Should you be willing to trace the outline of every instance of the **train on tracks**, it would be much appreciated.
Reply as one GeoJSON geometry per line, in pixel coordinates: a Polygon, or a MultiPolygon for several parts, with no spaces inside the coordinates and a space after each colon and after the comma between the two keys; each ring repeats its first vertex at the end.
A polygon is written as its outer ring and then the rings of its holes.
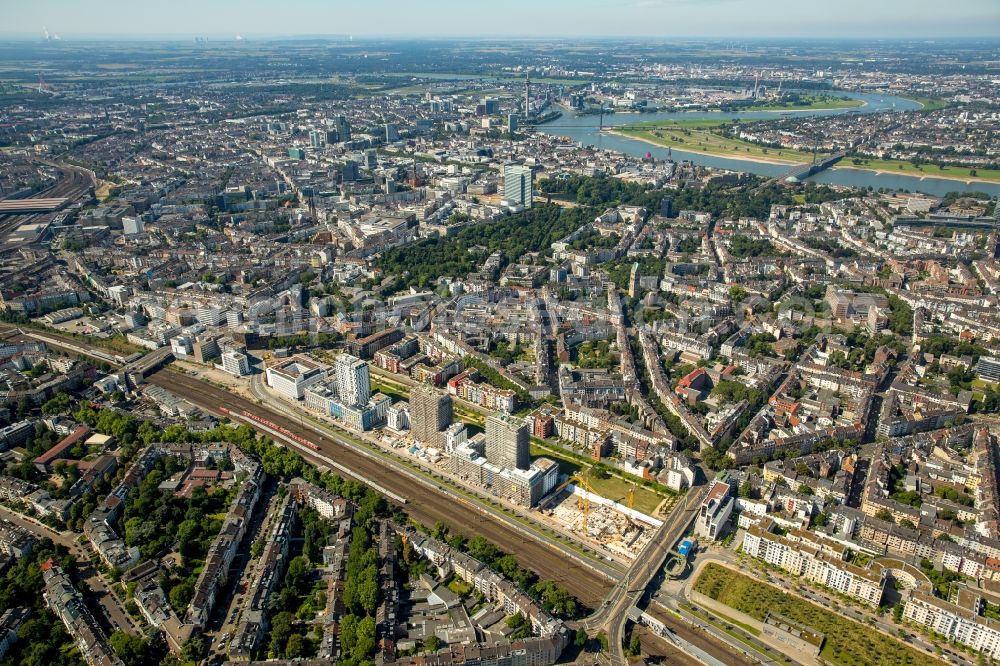
{"type": "Polygon", "coordinates": [[[222,414],[238,419],[250,421],[259,425],[265,430],[304,446],[317,453],[313,456],[332,468],[373,488],[387,497],[403,505],[407,504],[409,500],[405,497],[388,489],[372,479],[362,475],[323,454],[318,445],[304,437],[297,435],[289,430],[248,410],[234,410],[221,405],[217,409],[222,414]]]}
{"type": "Polygon", "coordinates": [[[224,414],[229,415],[238,415],[265,426],[279,433],[284,436],[310,448],[315,451],[320,451],[319,446],[304,437],[300,436],[281,426],[263,418],[247,410],[242,410],[237,414],[232,410],[224,406],[220,406],[219,411],[224,414]]]}

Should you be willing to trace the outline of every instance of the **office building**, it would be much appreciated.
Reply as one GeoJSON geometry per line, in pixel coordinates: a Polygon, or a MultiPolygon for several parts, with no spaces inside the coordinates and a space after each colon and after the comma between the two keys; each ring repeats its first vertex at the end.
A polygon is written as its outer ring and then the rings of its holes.
{"type": "Polygon", "coordinates": [[[201,324],[208,326],[219,326],[224,322],[225,318],[224,311],[220,308],[203,303],[199,303],[196,308],[195,313],[196,320],[201,324]]]}
{"type": "Polygon", "coordinates": [[[136,235],[144,233],[144,222],[141,217],[133,217],[127,216],[122,218],[123,228],[124,235],[136,235]]]}
{"type": "Polygon", "coordinates": [[[673,211],[673,197],[669,196],[665,196],[661,199],[660,206],[660,215],[664,217],[670,217],[673,211]]]}
{"type": "Polygon", "coordinates": [[[233,350],[229,350],[221,355],[222,365],[224,371],[235,376],[245,376],[250,374],[250,368],[248,358],[245,354],[233,350]]]}
{"type": "Polygon", "coordinates": [[[443,441],[442,432],[450,425],[452,418],[452,397],[425,384],[412,389],[410,396],[410,414],[411,430],[416,439],[437,446],[441,446],[443,441]]]}
{"type": "Polygon", "coordinates": [[[195,360],[201,363],[207,363],[222,354],[219,343],[221,336],[210,334],[200,334],[195,339],[191,347],[191,352],[195,360]]]}
{"type": "Polygon", "coordinates": [[[400,401],[388,407],[386,412],[387,422],[387,427],[398,432],[404,431],[410,429],[409,407],[409,403],[404,401],[400,401]]]}
{"type": "Polygon", "coordinates": [[[336,120],[336,126],[338,138],[340,142],[347,142],[351,140],[351,126],[348,120],[343,116],[338,116],[336,120]]]}
{"type": "Polygon", "coordinates": [[[354,356],[345,353],[336,358],[335,367],[338,395],[342,403],[349,406],[358,407],[368,403],[371,392],[368,363],[354,356]]]}
{"type": "Polygon", "coordinates": [[[266,373],[267,384],[273,388],[280,395],[291,400],[301,400],[304,395],[305,389],[325,378],[326,372],[322,366],[304,357],[297,357],[285,361],[277,365],[267,368],[266,373]]]}
{"type": "Polygon", "coordinates": [[[360,179],[359,172],[359,166],[357,162],[353,160],[346,160],[342,172],[342,180],[345,182],[353,182],[360,179]]]}
{"type": "Polygon", "coordinates": [[[511,205],[522,206],[527,209],[531,207],[533,196],[531,167],[514,164],[505,164],[503,168],[504,188],[504,199],[511,205]]]}
{"type": "Polygon", "coordinates": [[[509,114],[508,117],[507,129],[508,133],[512,134],[518,130],[519,124],[519,118],[517,114],[509,114]]]}
{"type": "Polygon", "coordinates": [[[486,418],[486,445],[485,454],[487,461],[501,468],[527,470],[530,462],[528,426],[524,420],[508,414],[497,414],[486,418]]]}
{"type": "Polygon", "coordinates": [[[399,134],[397,125],[393,123],[385,123],[385,141],[388,143],[392,143],[399,140],[399,134]]]}
{"type": "Polygon", "coordinates": [[[727,483],[717,479],[713,483],[695,518],[695,526],[694,531],[697,536],[715,540],[722,537],[728,525],[734,507],[734,503],[731,493],[731,486],[727,483]]]}
{"type": "Polygon", "coordinates": [[[365,152],[366,168],[370,170],[376,169],[378,166],[378,162],[377,151],[373,149],[370,149],[365,152]]]}
{"type": "Polygon", "coordinates": [[[310,144],[312,148],[317,149],[322,147],[324,142],[324,137],[322,132],[314,130],[309,132],[310,144]]]}
{"type": "Polygon", "coordinates": [[[941,599],[926,591],[915,588],[905,603],[903,617],[906,621],[931,630],[945,639],[959,643],[991,659],[1000,658],[1000,622],[979,614],[979,608],[984,601],[980,596],[969,591],[957,596],[957,604],[941,599]]]}
{"type": "Polygon", "coordinates": [[[745,554],[829,588],[854,599],[878,608],[881,602],[887,578],[883,568],[864,569],[847,562],[848,549],[839,543],[826,540],[807,530],[793,529],[784,535],[773,532],[776,527],[773,519],[768,518],[759,523],[751,525],[745,533],[742,547],[745,554]]]}

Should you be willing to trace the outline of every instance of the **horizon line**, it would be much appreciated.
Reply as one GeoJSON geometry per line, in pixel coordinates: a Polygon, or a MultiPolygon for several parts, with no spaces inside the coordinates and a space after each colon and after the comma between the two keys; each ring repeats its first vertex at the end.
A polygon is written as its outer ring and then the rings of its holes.
{"type": "Polygon", "coordinates": [[[865,35],[796,36],[783,34],[745,36],[717,35],[572,34],[566,33],[550,34],[485,33],[473,34],[444,33],[440,34],[376,33],[278,33],[233,31],[224,33],[171,32],[167,33],[135,32],[102,33],[98,32],[66,33],[53,32],[57,39],[45,39],[40,31],[24,32],[0,31],[0,40],[10,39],[52,44],[57,44],[62,41],[105,41],[152,40],[173,41],[197,39],[219,39],[232,42],[248,41],[252,39],[269,41],[307,39],[320,40],[345,40],[355,41],[359,39],[423,41],[440,40],[469,41],[487,39],[512,39],[523,41],[584,39],[582,40],[622,40],[637,39],[655,41],[732,41],[755,42],[779,40],[798,41],[845,41],[852,42],[876,40],[885,41],[911,41],[942,42],[975,40],[1000,41],[1000,36],[991,34],[973,35],[865,35]]]}

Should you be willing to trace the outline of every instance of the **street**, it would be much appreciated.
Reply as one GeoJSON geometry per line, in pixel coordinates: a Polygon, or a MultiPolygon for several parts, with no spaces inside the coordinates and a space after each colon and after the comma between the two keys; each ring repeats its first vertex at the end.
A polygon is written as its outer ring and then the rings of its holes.
{"type": "Polygon", "coordinates": [[[77,576],[85,582],[88,592],[85,596],[95,616],[109,633],[118,630],[138,635],[141,631],[133,619],[126,613],[121,602],[101,575],[91,563],[91,558],[96,556],[89,547],[82,546],[77,540],[79,536],[75,533],[57,531],[33,519],[15,512],[5,507],[0,506],[0,516],[30,531],[40,538],[49,538],[55,543],[65,546],[77,559],[77,576]]]}

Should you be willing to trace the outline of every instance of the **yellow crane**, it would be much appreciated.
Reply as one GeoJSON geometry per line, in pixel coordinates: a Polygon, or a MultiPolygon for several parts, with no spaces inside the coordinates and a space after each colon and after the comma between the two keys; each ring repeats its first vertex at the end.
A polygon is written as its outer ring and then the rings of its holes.
{"type": "MultiPolygon", "coordinates": [[[[636,486],[630,486],[630,487],[625,498],[627,508],[630,510],[634,510],[634,503],[636,488],[636,486]]],[[[626,517],[629,523],[633,527],[638,527],[631,513],[628,513],[626,517]]]]}
{"type": "MultiPolygon", "coordinates": [[[[593,489],[587,480],[580,474],[575,474],[570,476],[553,491],[553,495],[558,496],[569,484],[574,483],[593,494],[593,489]]],[[[577,505],[584,515],[583,524],[583,528],[584,534],[588,534],[590,505],[589,498],[583,495],[577,495],[577,505]]]]}
{"type": "MultiPolygon", "coordinates": [[[[584,535],[589,535],[589,518],[590,504],[589,497],[581,494],[577,498],[578,507],[583,513],[583,529],[584,535]]],[[[571,477],[570,481],[576,482],[580,486],[589,493],[594,493],[593,489],[587,480],[582,476],[578,474],[571,477]]]]}

